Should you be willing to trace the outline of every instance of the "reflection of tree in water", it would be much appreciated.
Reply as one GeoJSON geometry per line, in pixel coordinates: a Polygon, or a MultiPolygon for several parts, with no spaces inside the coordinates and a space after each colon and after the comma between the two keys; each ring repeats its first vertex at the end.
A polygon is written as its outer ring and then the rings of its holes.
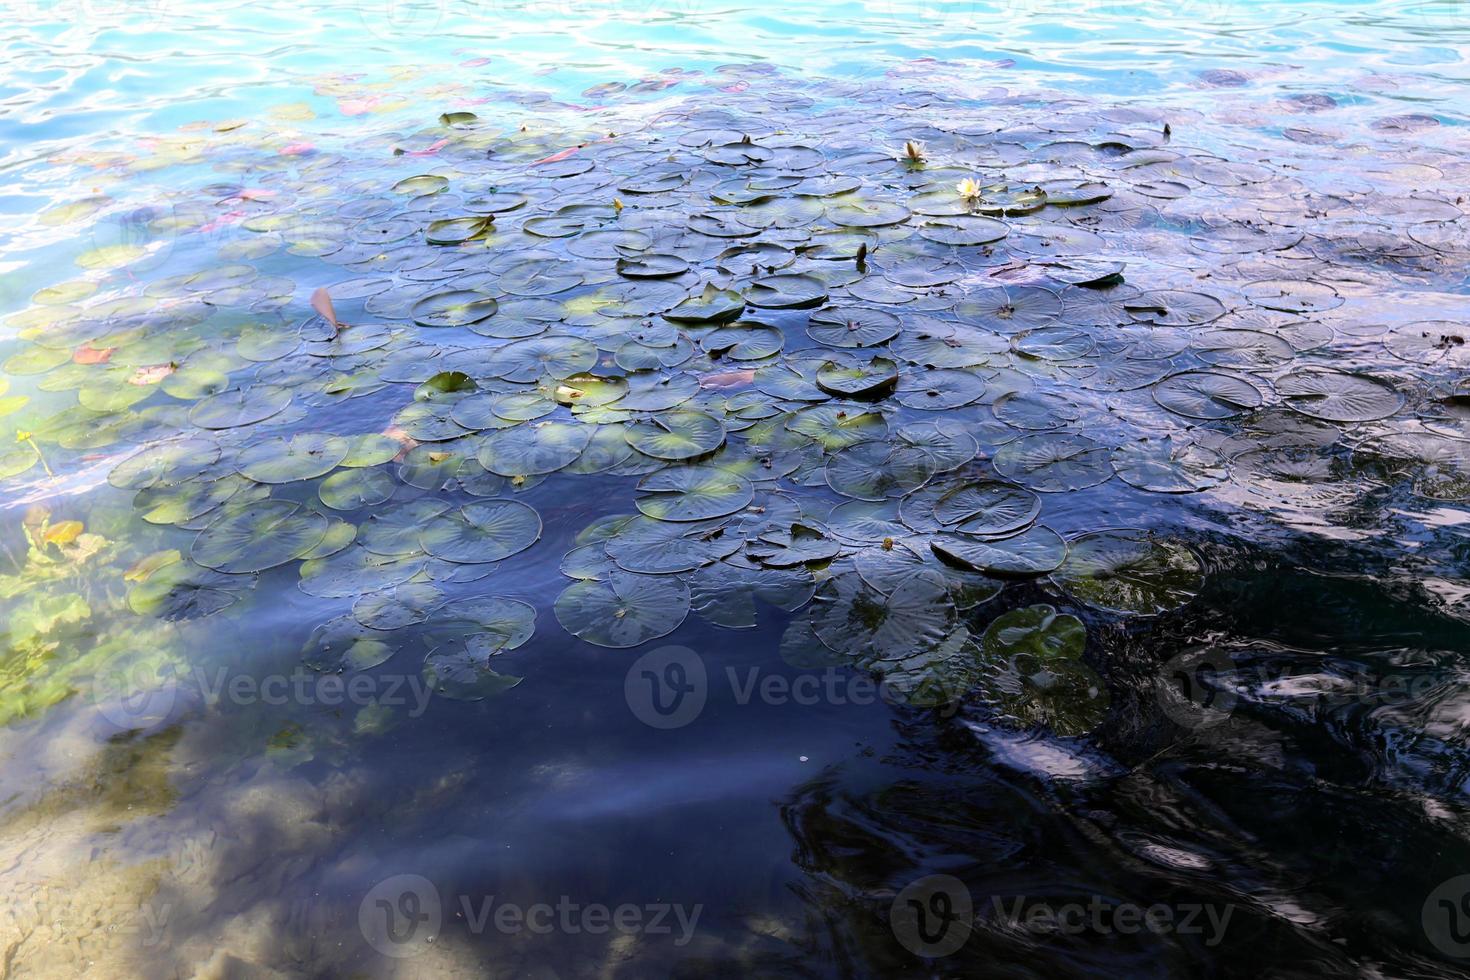
{"type": "MultiPolygon", "coordinates": [[[[1200,623],[1166,623],[1145,637],[1109,634],[1107,674],[1114,699],[1111,720],[1084,742],[1011,729],[971,706],[951,721],[906,711],[897,722],[903,745],[883,760],[830,769],[784,800],[780,807],[803,878],[792,890],[806,908],[802,945],[833,974],[981,976],[1236,976],[1251,973],[1267,958],[1281,971],[1355,977],[1369,954],[1397,975],[1458,976],[1427,943],[1418,918],[1426,895],[1447,876],[1470,866],[1470,847],[1444,848],[1454,811],[1435,799],[1454,750],[1432,722],[1463,699],[1456,677],[1443,675],[1425,698],[1372,712],[1361,697],[1240,701],[1233,712],[1192,730],[1165,718],[1152,684],[1164,653],[1184,648],[1200,623]],[[928,962],[907,951],[889,925],[890,906],[904,887],[935,873],[962,880],[974,901],[975,929],[958,953],[928,962]],[[1201,905],[1199,933],[1089,930],[1070,936],[1029,929],[1024,917],[1038,906],[1088,905],[1095,895],[1103,906],[1166,904],[1176,918],[1201,905]],[[1207,914],[1230,914],[1217,942],[1207,914]],[[1392,792],[1363,790],[1376,782],[1398,782],[1392,792]],[[1420,775],[1393,770],[1407,760],[1420,775]]],[[[1464,625],[1436,616],[1396,585],[1277,573],[1238,579],[1223,598],[1243,631],[1299,631],[1353,655],[1409,628],[1436,642],[1463,642],[1464,625]],[[1290,625],[1269,611],[1285,600],[1304,612],[1290,625]]],[[[1271,683],[1298,675],[1298,683],[1351,671],[1346,658],[1327,665],[1270,641],[1240,649],[1225,665],[1271,683]]]]}

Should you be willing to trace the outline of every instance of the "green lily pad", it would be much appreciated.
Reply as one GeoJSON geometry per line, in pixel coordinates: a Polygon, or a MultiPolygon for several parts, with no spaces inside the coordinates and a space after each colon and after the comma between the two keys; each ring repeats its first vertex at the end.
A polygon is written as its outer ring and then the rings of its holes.
{"type": "Polygon", "coordinates": [[[1009,659],[1021,654],[1028,654],[1040,661],[1081,659],[1086,641],[1086,627],[1077,617],[1058,613],[1051,605],[1039,604],[1012,610],[998,617],[989,624],[980,640],[981,649],[987,657],[1009,659]]]}
{"type": "Polygon", "coordinates": [[[900,333],[900,321],[896,316],[885,311],[859,307],[835,307],[814,312],[808,320],[807,333],[817,342],[836,348],[859,348],[876,346],[888,342],[900,333]]]}
{"type": "Polygon", "coordinates": [[[645,455],[664,460],[679,461],[692,459],[712,453],[724,443],[726,434],[723,424],[717,418],[698,412],[674,411],[664,413],[650,420],[629,426],[624,432],[628,444],[645,455]]]}
{"type": "Polygon", "coordinates": [[[461,564],[476,564],[498,561],[525,550],[539,540],[542,528],[541,519],[533,508],[521,502],[505,500],[490,500],[470,503],[431,518],[418,533],[418,541],[423,551],[437,558],[461,564]]]}
{"type": "Polygon", "coordinates": [[[813,599],[813,631],[826,647],[855,660],[870,656],[880,661],[895,661],[909,658],[921,651],[940,646],[953,631],[956,615],[944,576],[932,569],[908,576],[888,594],[875,590],[855,574],[838,575],[821,584],[813,599]]]}
{"type": "Polygon", "coordinates": [[[473,290],[453,290],[429,295],[416,302],[410,312],[414,321],[418,326],[434,328],[463,327],[479,323],[490,318],[498,312],[499,304],[495,298],[473,290]]]}
{"type": "Polygon", "coordinates": [[[1070,595],[1091,606],[1114,612],[1154,615],[1181,607],[1195,597],[1203,586],[1204,572],[1202,563],[1190,548],[1176,541],[1141,530],[1122,529],[1093,532],[1070,540],[1067,560],[1053,573],[1052,580],[1070,595]]]}
{"type": "Polygon", "coordinates": [[[318,496],[324,505],[334,510],[351,511],[385,502],[391,498],[397,485],[384,470],[373,468],[344,469],[328,477],[318,486],[318,496]]]}
{"type": "Polygon", "coordinates": [[[634,503],[646,516],[665,521],[695,521],[726,516],[745,507],[753,499],[754,491],[749,481],[740,476],[712,466],[694,466],[667,469],[648,475],[638,485],[639,496],[634,503]]]}
{"type": "Polygon", "coordinates": [[[338,466],[347,455],[349,444],[345,438],[318,433],[302,433],[289,437],[278,437],[254,443],[242,450],[236,460],[236,470],[247,478],[263,484],[284,484],[311,479],[324,475],[338,466]]]}
{"type": "Polygon", "coordinates": [[[522,477],[555,472],[575,461],[587,447],[593,435],[593,428],[584,424],[549,421],[523,424],[495,431],[485,437],[477,454],[478,461],[489,472],[508,477],[522,477]]]}
{"type": "Polygon", "coordinates": [[[191,557],[200,565],[220,572],[235,573],[261,572],[303,556],[321,542],[328,528],[328,518],[290,502],[270,499],[250,503],[235,511],[225,514],[202,530],[196,538],[191,549],[191,557]]]}
{"type": "Polygon", "coordinates": [[[270,418],[282,412],[292,402],[292,394],[284,388],[263,385],[220,392],[196,402],[189,412],[189,421],[204,429],[227,429],[253,424],[270,418]]]}
{"type": "Polygon", "coordinates": [[[1041,510],[1040,498],[1033,492],[1017,485],[995,481],[973,481],[953,487],[936,500],[933,510],[934,517],[942,525],[954,526],[960,533],[976,535],[1003,535],[1016,532],[1032,524],[1041,510]]]}
{"type": "Polygon", "coordinates": [[[825,361],[818,370],[816,380],[817,386],[823,391],[838,397],[857,398],[877,398],[891,392],[898,383],[899,373],[897,363],[885,357],[874,357],[865,362],[855,360],[848,362],[825,361]]]}
{"type": "Polygon", "coordinates": [[[614,571],[604,580],[584,580],[573,583],[557,597],[554,607],[558,621],[568,633],[596,646],[619,649],[634,647],[673,632],[687,617],[690,606],[689,588],[679,579],[669,575],[653,576],[614,571]]]}
{"type": "Polygon", "coordinates": [[[998,577],[1036,577],[1054,571],[1062,562],[1067,553],[1067,543],[1053,530],[1040,524],[1007,538],[985,539],[953,534],[937,535],[930,540],[930,547],[936,556],[959,567],[998,577]]]}
{"type": "Polygon", "coordinates": [[[1136,488],[1161,493],[1193,493],[1215,486],[1226,479],[1229,473],[1228,464],[1218,452],[1188,441],[1166,436],[1162,439],[1148,439],[1131,442],[1116,450],[1112,456],[1112,466],[1121,480],[1136,488]]]}
{"type": "Polygon", "coordinates": [[[302,651],[302,661],[309,668],[325,673],[366,670],[384,663],[394,655],[395,648],[387,639],[387,634],[361,625],[352,616],[344,615],[328,621],[315,629],[302,651]]]}
{"type": "Polygon", "coordinates": [[[1080,490],[1106,482],[1113,474],[1109,451],[1085,436],[1062,433],[1045,433],[1025,437],[1005,445],[994,455],[993,466],[999,474],[1038,492],[1054,493],[1080,490]]]}
{"type": "Polygon", "coordinates": [[[1184,417],[1211,420],[1230,418],[1259,407],[1264,402],[1261,392],[1250,382],[1236,376],[1213,372],[1191,371],[1172,375],[1157,383],[1153,389],[1154,400],[1161,406],[1184,417]]]}

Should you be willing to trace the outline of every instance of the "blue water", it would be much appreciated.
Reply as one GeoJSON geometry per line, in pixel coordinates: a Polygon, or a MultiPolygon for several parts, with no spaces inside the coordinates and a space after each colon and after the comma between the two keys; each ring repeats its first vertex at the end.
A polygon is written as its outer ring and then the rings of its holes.
{"type": "MultiPolygon", "coordinates": [[[[1463,214],[1470,162],[1470,3],[1436,2],[815,2],[417,0],[324,3],[84,0],[11,6],[0,29],[0,775],[0,949],[17,976],[1464,976],[1470,945],[1457,930],[1470,911],[1470,560],[1463,341],[1470,248],[1463,214]],[[968,695],[932,708],[790,639],[802,613],[765,604],[749,630],[695,614],[643,645],[584,642],[556,604],[603,515],[625,514],[643,473],[432,479],[438,435],[398,411],[438,397],[417,387],[494,332],[411,329],[364,351],[329,350],[309,297],[329,286],[345,323],[412,325],[407,301],[441,279],[490,290],[475,268],[418,264],[383,214],[405,212],[413,233],[482,193],[481,168],[598,160],[626,179],[728,113],[779,147],[836,126],[832,168],[890,166],[910,125],[946,153],[952,123],[983,134],[966,166],[985,174],[1029,159],[1028,184],[1076,161],[1069,139],[1185,148],[1206,173],[1179,199],[1167,154],[1128,200],[1152,217],[1100,210],[1096,225],[1007,214],[1024,265],[1099,228],[1136,282],[1246,294],[1246,284],[1290,276],[1266,256],[1210,246],[1212,233],[1259,231],[1293,203],[1288,264],[1332,273],[1339,308],[1276,317],[1239,300],[1230,325],[1274,332],[1243,353],[1207,344],[1176,367],[1280,376],[1296,363],[1371,373],[1405,393],[1400,407],[1310,426],[1284,409],[1243,431],[1087,386],[1066,422],[1121,453],[1155,425],[1212,442],[1235,466],[1200,494],[1159,494],[1120,479],[1044,497],[1046,524],[1072,542],[1101,527],[1145,527],[1189,541],[1205,584],[1160,616],[1123,617],[1039,578],[1007,583],[998,601],[963,610],[977,636],[1005,610],[1055,603],[1086,632],[1089,689],[1055,710],[968,695]],[[194,535],[233,511],[207,493],[317,500],[316,478],[240,480],[258,442],[316,430],[389,436],[390,491],[333,530],[412,537],[408,556],[437,514],[403,517],[440,492],[534,504],[536,547],[495,567],[433,565],[442,596],[509,595],[537,615],[535,633],[498,651],[503,688],[464,699],[429,690],[419,666],[444,606],[406,626],[416,646],[362,670],[306,669],[395,569],[334,593],[290,560],[210,577],[194,535]],[[296,397],[263,422],[206,429],[191,409],[240,379],[296,397]],[[1384,473],[1362,462],[1384,438],[1427,432],[1443,456],[1384,473]],[[950,950],[914,931],[911,908],[964,918],[964,945],[950,950]],[[196,498],[142,468],[203,433],[179,467],[196,498]],[[1078,928],[1004,912],[1104,908],[1078,928]],[[623,158],[613,134],[649,134],[660,151],[623,158]],[[1174,923],[1130,930],[1116,916],[1153,906],[1174,923]],[[1447,325],[1437,344],[1389,328],[1423,320],[1447,325]],[[396,190],[399,181],[443,173],[449,193],[396,190]],[[671,723],[663,699],[687,686],[699,703],[671,723]],[[326,374],[368,387],[349,402],[322,388],[326,374]],[[448,111],[480,116],[467,131],[438,121],[448,111]],[[1292,451],[1247,465],[1256,444],[1292,451]]],[[[760,507],[834,522],[820,467],[805,458],[760,507]]],[[[528,188],[541,216],[567,203],[639,211],[630,192],[573,177],[528,188]]],[[[1085,368],[1112,367],[1107,300],[1088,296],[1055,346],[1087,342],[1085,368]]],[[[798,310],[769,314],[791,355],[825,351],[798,310]]],[[[996,458],[992,394],[951,414],[996,458]]],[[[1090,378],[1065,353],[1027,376],[1040,392],[1090,378]]],[[[701,400],[723,392],[725,364],[696,360],[701,400]]],[[[882,532],[852,550],[879,568],[893,548],[882,532]]],[[[541,274],[582,263],[533,243],[541,274]]],[[[526,272],[493,251],[477,256],[505,280],[526,272]]],[[[966,274],[994,273],[1002,260],[968,253],[966,274]]],[[[561,311],[578,330],[599,324],[586,305],[561,311]]],[[[911,333],[924,299],[893,300],[911,333]]]]}

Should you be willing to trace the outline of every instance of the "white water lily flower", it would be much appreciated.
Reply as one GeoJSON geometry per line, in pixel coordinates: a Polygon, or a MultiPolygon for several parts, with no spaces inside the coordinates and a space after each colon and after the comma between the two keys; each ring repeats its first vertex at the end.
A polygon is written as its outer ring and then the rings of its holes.
{"type": "Polygon", "coordinates": [[[979,181],[971,178],[966,178],[957,184],[957,190],[960,195],[967,199],[977,199],[981,197],[982,187],[979,181]]]}

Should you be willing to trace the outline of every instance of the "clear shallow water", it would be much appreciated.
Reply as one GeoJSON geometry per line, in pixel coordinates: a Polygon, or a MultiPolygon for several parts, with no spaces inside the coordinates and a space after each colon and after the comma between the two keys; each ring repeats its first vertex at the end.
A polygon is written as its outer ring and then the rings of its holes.
{"type": "MultiPolygon", "coordinates": [[[[5,28],[5,943],[17,970],[111,975],[275,970],[289,975],[1456,974],[1454,877],[1464,873],[1463,406],[1453,325],[1463,320],[1466,25],[1460,5],[39,7],[5,28]],[[514,487],[479,470],[447,479],[436,409],[405,416],[419,382],[466,367],[487,391],[505,378],[480,371],[485,349],[518,335],[545,283],[497,256],[480,254],[504,308],[477,329],[412,327],[411,306],[431,285],[478,274],[453,264],[415,266],[377,217],[409,214],[414,242],[428,221],[457,216],[504,160],[543,216],[616,192],[635,216],[652,200],[679,212],[716,186],[713,141],[686,137],[738,119],[742,131],[783,146],[761,123],[820,142],[828,170],[910,198],[929,184],[890,163],[905,137],[927,142],[947,204],[958,177],[1012,172],[1022,181],[1103,177],[1118,189],[1112,203],[1001,216],[1009,245],[929,251],[875,230],[872,292],[830,272],[832,295],[891,309],[913,326],[919,294],[1046,289],[1066,298],[1018,341],[1013,316],[980,302],[956,315],[998,341],[984,396],[949,413],[978,443],[967,479],[1001,476],[1040,491],[1042,521],[1070,540],[1101,527],[1139,527],[1192,550],[1162,616],[1124,616],[1077,577],[1012,581],[987,602],[950,581],[947,604],[978,638],[1006,611],[1045,603],[1079,619],[1087,636],[1083,666],[1019,680],[904,667],[881,698],[857,646],[903,643],[761,607],[754,629],[719,630],[745,614],[709,606],[637,649],[607,649],[613,623],[577,621],[552,601],[573,581],[557,569],[600,516],[631,512],[640,473],[566,475],[514,487]],[[440,559],[405,603],[358,605],[405,569],[303,571],[296,547],[256,578],[246,567],[298,525],[203,551],[198,532],[256,495],[308,504],[323,519],[343,514],[377,553],[417,561],[422,502],[528,501],[541,521],[534,546],[484,578],[440,559]],[[409,431],[417,456],[354,468],[383,470],[393,503],[323,508],[320,478],[251,445],[285,433],[409,431]],[[473,687],[433,693],[424,655],[468,628],[461,604],[486,594],[513,598],[536,609],[535,635],[473,687]],[[1126,261],[1128,284],[1223,296],[1230,313],[1169,314],[1026,269],[1081,258],[1126,261]],[[1300,369],[1359,369],[1390,386],[1332,420],[1291,382],[1300,369]],[[636,199],[596,178],[658,170],[645,138],[683,147],[689,197],[636,199]],[[1267,407],[1240,420],[1240,394],[1201,403],[1150,387],[1175,370],[1254,378],[1267,407]],[[892,910],[970,898],[967,941],[950,958],[892,910]],[[330,286],[344,322],[392,324],[393,339],[361,351],[317,347],[329,341],[307,298],[330,286]],[[1008,457],[1004,448],[1046,431],[1096,439],[1095,452],[1057,474],[1008,457]],[[255,425],[207,427],[242,384],[292,393],[291,404],[255,425]],[[1150,470],[1123,448],[1161,430],[1199,453],[1150,470]],[[1095,901],[1107,910],[1079,931],[1026,927],[1025,914],[1095,901]],[[405,635],[345,628],[357,664],[339,675],[343,615],[386,625],[434,609],[405,635]],[[554,908],[550,931],[482,918],[487,902],[554,908]],[[1117,908],[1163,904],[1178,927],[1120,935],[1117,908]],[[605,132],[627,134],[566,158],[596,158],[591,177],[533,168],[605,132]],[[1094,148],[1119,133],[1136,152],[1168,151],[1139,173],[1094,148]],[[1322,279],[1275,305],[1253,282],[1322,279]],[[626,907],[625,928],[600,931],[585,909],[626,907]],[[965,271],[939,287],[904,287],[936,264],[965,271]],[[370,377],[343,400],[322,388],[325,377],[370,377]],[[446,173],[450,186],[392,190],[396,181],[446,173]],[[436,117],[457,110],[482,118],[449,130],[436,117]],[[1148,488],[1202,482],[1201,493],[1165,496],[1148,488]]],[[[774,481],[752,470],[771,433],[735,434],[723,452],[761,494],[738,525],[759,551],[768,513],[802,515],[831,531],[849,554],[813,576],[883,592],[907,574],[880,543],[912,534],[926,556],[922,512],[893,534],[826,508],[859,496],[855,475],[814,471],[804,449],[774,481]]],[[[581,305],[551,334],[594,334],[600,372],[619,376],[646,351],[581,305]]],[[[768,310],[783,356],[842,356],[801,310],[768,310]]],[[[696,405],[750,391],[739,366],[702,360],[674,372],[703,379],[696,405]]],[[[619,281],[606,255],[553,254],[591,280],[570,297],[619,281]]],[[[884,438],[917,438],[937,413],[884,407],[884,438]]],[[[495,219],[507,253],[528,246],[516,210],[495,219]]],[[[631,608],[639,624],[679,602],[665,593],[631,608]]],[[[762,240],[793,241],[786,213],[771,215],[762,240]]],[[[712,265],[692,235],[669,250],[712,265]]]]}

